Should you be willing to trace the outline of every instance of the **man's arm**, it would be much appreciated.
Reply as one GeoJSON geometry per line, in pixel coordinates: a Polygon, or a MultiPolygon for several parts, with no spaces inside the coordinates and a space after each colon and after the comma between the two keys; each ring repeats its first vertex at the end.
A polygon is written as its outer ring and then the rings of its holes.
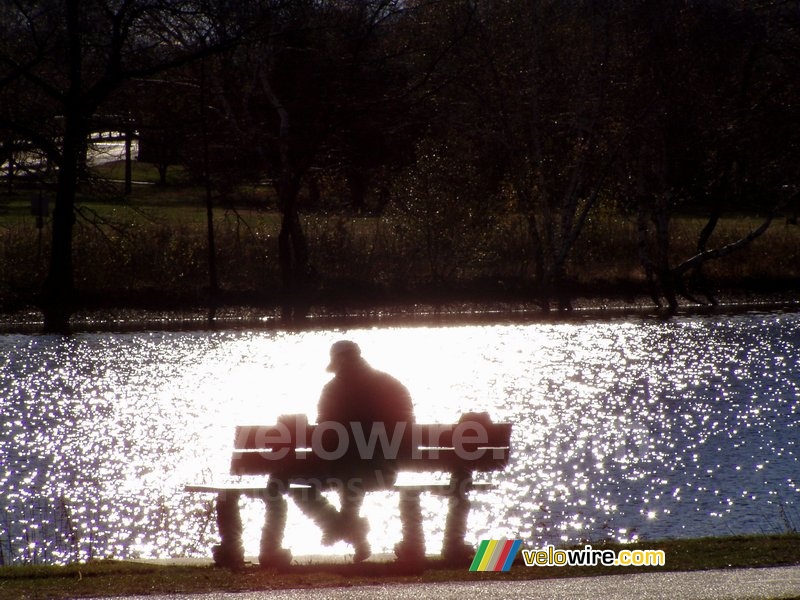
{"type": "Polygon", "coordinates": [[[384,404],[383,409],[385,421],[404,422],[415,422],[413,404],[409,391],[400,381],[393,377],[385,374],[383,385],[384,391],[382,395],[384,404]]]}
{"type": "Polygon", "coordinates": [[[335,392],[333,388],[333,382],[329,382],[323,387],[318,404],[317,423],[322,423],[328,421],[336,420],[335,397],[335,392]]]}

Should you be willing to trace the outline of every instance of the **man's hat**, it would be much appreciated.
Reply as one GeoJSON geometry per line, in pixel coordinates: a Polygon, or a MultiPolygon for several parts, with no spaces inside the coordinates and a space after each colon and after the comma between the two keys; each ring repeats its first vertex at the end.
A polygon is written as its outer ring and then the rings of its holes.
{"type": "Polygon", "coordinates": [[[341,364],[342,360],[352,358],[357,358],[361,356],[361,351],[359,346],[354,342],[347,340],[343,340],[334,343],[331,347],[330,352],[330,357],[331,361],[326,370],[329,372],[334,372],[337,364],[341,364]]]}

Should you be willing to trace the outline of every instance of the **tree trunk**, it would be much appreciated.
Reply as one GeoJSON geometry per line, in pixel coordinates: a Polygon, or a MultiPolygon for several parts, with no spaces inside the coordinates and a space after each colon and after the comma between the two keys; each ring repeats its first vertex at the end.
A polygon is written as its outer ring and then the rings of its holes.
{"type": "MultiPolygon", "coordinates": [[[[206,62],[204,58],[201,62],[201,88],[200,95],[202,118],[203,154],[203,173],[205,192],[205,200],[207,235],[207,261],[209,280],[209,306],[208,321],[212,322],[216,318],[219,289],[216,254],[216,241],[214,223],[213,196],[213,188],[211,176],[211,166],[209,138],[207,88],[206,62]]],[[[166,183],[166,165],[164,165],[163,170],[159,169],[162,185],[166,183]]]]}
{"type": "Polygon", "coordinates": [[[206,185],[206,204],[207,246],[207,258],[209,281],[209,311],[208,320],[213,321],[216,316],[219,291],[219,287],[217,271],[215,230],[214,226],[213,199],[210,181],[207,178],[206,185]]]}
{"type": "Polygon", "coordinates": [[[75,198],[79,173],[81,146],[86,133],[79,117],[67,115],[66,120],[61,164],[59,166],[55,204],[53,212],[52,231],[52,243],[49,272],[45,282],[42,297],[42,307],[44,318],[44,331],[48,333],[69,333],[69,320],[74,309],[75,295],[73,276],[73,259],[72,254],[75,198]]]}
{"type": "Polygon", "coordinates": [[[363,172],[356,168],[351,168],[348,173],[347,182],[351,197],[351,205],[354,211],[358,214],[363,213],[365,208],[366,184],[365,178],[363,172]]]}
{"type": "Polygon", "coordinates": [[[637,246],[640,262],[644,270],[649,294],[655,305],[660,309],[662,306],[661,299],[655,279],[655,275],[654,264],[650,256],[647,211],[645,207],[646,203],[645,198],[640,196],[637,201],[637,232],[638,242],[637,246]]]}
{"type": "Polygon", "coordinates": [[[64,124],[62,144],[58,169],[57,187],[52,226],[52,242],[50,266],[44,285],[42,297],[42,307],[44,319],[44,332],[69,334],[69,320],[74,309],[75,297],[73,274],[72,237],[75,218],[74,207],[82,157],[85,157],[86,140],[88,131],[88,119],[84,117],[82,91],[82,32],[80,20],[80,6],[78,0],[68,0],[66,4],[67,52],[69,87],[64,103],[64,124]]]}
{"type": "Polygon", "coordinates": [[[132,147],[132,131],[130,125],[127,125],[124,133],[125,165],[124,188],[124,193],[127,197],[132,194],[132,157],[131,153],[132,147]]]}
{"type": "Polygon", "coordinates": [[[309,303],[308,293],[309,267],[307,244],[299,217],[297,202],[302,170],[295,167],[290,151],[290,118],[288,112],[274,91],[266,74],[260,73],[262,86],[279,118],[278,144],[279,148],[281,173],[278,184],[278,195],[279,207],[282,213],[282,223],[279,235],[279,260],[284,290],[282,313],[283,319],[289,321],[303,318],[307,315],[309,303]]]}
{"type": "MultiPolygon", "coordinates": [[[[3,138],[3,149],[8,151],[7,157],[8,159],[8,167],[6,173],[6,178],[7,194],[12,196],[14,189],[15,165],[14,159],[15,157],[16,148],[13,135],[9,134],[3,138]]],[[[0,163],[4,157],[0,154],[0,163]]]]}
{"type": "Polygon", "coordinates": [[[282,309],[282,316],[285,320],[290,321],[307,316],[309,303],[308,292],[308,254],[307,243],[297,209],[297,201],[298,187],[289,181],[287,175],[279,186],[279,198],[282,211],[282,222],[279,237],[279,260],[284,291],[284,299],[282,309]]]}
{"type": "MultiPolygon", "coordinates": [[[[721,216],[722,208],[719,202],[715,202],[708,220],[701,232],[698,238],[697,247],[697,254],[706,253],[708,242],[715,230],[721,216]]],[[[712,306],[716,306],[718,303],[703,270],[703,263],[699,263],[692,271],[690,278],[696,288],[698,288],[712,306]]]]}
{"type": "Polygon", "coordinates": [[[656,199],[653,217],[655,228],[656,254],[657,258],[656,267],[656,272],[663,296],[666,300],[668,305],[668,316],[674,315],[677,310],[678,306],[676,284],[670,264],[670,246],[669,227],[670,217],[668,205],[670,196],[662,195],[656,199]]]}
{"type": "Polygon", "coordinates": [[[549,281],[544,245],[538,227],[538,222],[536,218],[534,210],[529,208],[526,215],[528,224],[528,233],[534,264],[534,271],[533,278],[535,283],[538,288],[538,295],[543,312],[549,312],[550,308],[550,294],[548,289],[549,281]]]}

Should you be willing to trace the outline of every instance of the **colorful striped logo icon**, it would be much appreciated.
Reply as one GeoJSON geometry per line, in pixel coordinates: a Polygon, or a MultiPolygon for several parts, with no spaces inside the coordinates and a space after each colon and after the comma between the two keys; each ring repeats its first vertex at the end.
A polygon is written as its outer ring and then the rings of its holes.
{"type": "Polygon", "coordinates": [[[503,539],[499,540],[482,540],[469,570],[472,571],[486,571],[507,572],[509,571],[521,545],[521,540],[509,540],[503,539]]]}

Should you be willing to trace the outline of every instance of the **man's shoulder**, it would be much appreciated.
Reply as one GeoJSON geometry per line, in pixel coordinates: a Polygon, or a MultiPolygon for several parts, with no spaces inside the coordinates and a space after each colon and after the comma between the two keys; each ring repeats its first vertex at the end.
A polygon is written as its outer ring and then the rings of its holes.
{"type": "Polygon", "coordinates": [[[387,387],[391,387],[400,390],[406,391],[406,387],[395,377],[386,372],[375,369],[372,369],[373,373],[372,375],[375,381],[387,387]]]}
{"type": "Polygon", "coordinates": [[[338,401],[340,396],[342,396],[346,391],[347,386],[337,378],[333,378],[324,385],[320,394],[320,403],[327,404],[338,401]]]}

